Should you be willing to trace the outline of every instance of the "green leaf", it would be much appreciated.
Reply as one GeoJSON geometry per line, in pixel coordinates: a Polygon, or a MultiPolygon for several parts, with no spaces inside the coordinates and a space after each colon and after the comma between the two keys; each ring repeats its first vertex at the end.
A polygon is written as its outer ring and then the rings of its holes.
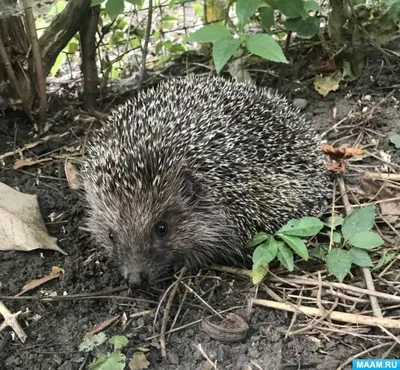
{"type": "Polygon", "coordinates": [[[124,11],[124,0],[107,0],[107,2],[105,8],[105,9],[107,13],[110,17],[113,20],[124,11]]]}
{"type": "Polygon", "coordinates": [[[63,53],[58,54],[57,58],[51,69],[51,76],[54,77],[55,77],[61,66],[64,61],[66,61],[66,54],[62,52],[63,53]]]}
{"type": "Polygon", "coordinates": [[[246,44],[249,51],[254,54],[271,61],[284,63],[288,63],[287,59],[286,59],[280,46],[270,35],[264,34],[256,34],[258,35],[251,36],[246,38],[246,44]]]}
{"type": "Polygon", "coordinates": [[[329,248],[329,246],[324,245],[320,245],[310,249],[309,254],[312,257],[314,257],[323,261],[327,260],[326,259],[326,255],[329,248]]]}
{"type": "Polygon", "coordinates": [[[349,251],[352,257],[352,263],[361,267],[373,267],[373,264],[371,259],[367,251],[361,249],[355,248],[351,248],[349,251]]]}
{"type": "Polygon", "coordinates": [[[305,11],[304,6],[303,0],[278,0],[277,3],[278,8],[286,17],[291,18],[296,18],[302,16],[305,11]]]}
{"type": "Polygon", "coordinates": [[[396,257],[396,254],[392,252],[390,252],[384,251],[377,264],[373,269],[374,270],[378,269],[382,267],[391,261],[396,257]]]}
{"type": "Polygon", "coordinates": [[[340,233],[336,232],[333,232],[332,235],[333,242],[339,244],[341,243],[341,237],[340,233]]]}
{"type": "Polygon", "coordinates": [[[323,222],[318,219],[319,218],[313,217],[304,217],[299,220],[291,220],[277,232],[287,235],[296,236],[313,236],[319,232],[324,226],[323,222]]]}
{"type": "Polygon", "coordinates": [[[244,24],[250,19],[250,17],[254,15],[260,5],[261,1],[259,0],[237,0],[236,7],[236,14],[240,23],[243,25],[244,24]]]}
{"type": "Polygon", "coordinates": [[[284,24],[286,29],[293,31],[297,33],[299,37],[304,38],[310,38],[316,35],[319,29],[320,25],[320,19],[316,17],[308,17],[305,19],[300,17],[296,18],[287,18],[284,24]]]}
{"type": "Polygon", "coordinates": [[[114,350],[116,351],[124,347],[128,344],[128,340],[126,336],[112,336],[114,337],[110,338],[109,342],[114,345],[114,350]]]}
{"type": "Polygon", "coordinates": [[[342,227],[342,234],[346,241],[358,234],[364,231],[370,231],[374,224],[375,218],[375,205],[369,205],[371,206],[356,209],[347,216],[344,220],[342,227]]]}
{"type": "Polygon", "coordinates": [[[269,6],[261,7],[259,11],[261,20],[261,24],[265,29],[269,30],[274,23],[275,23],[274,10],[273,8],[269,6]]]}
{"type": "Polygon", "coordinates": [[[278,9],[277,2],[277,0],[264,0],[264,3],[268,4],[271,7],[275,10],[278,9]]]}
{"type": "Polygon", "coordinates": [[[104,332],[100,332],[100,333],[93,335],[94,336],[85,337],[83,342],[79,345],[79,351],[84,352],[88,352],[99,346],[105,342],[107,338],[104,332]]]}
{"type": "Polygon", "coordinates": [[[325,225],[330,228],[333,226],[334,230],[337,226],[343,225],[344,218],[339,215],[334,215],[333,217],[331,216],[325,219],[324,222],[325,225]],[[333,225],[332,224],[333,221],[333,225]]]}
{"type": "Polygon", "coordinates": [[[383,239],[377,234],[373,232],[369,231],[365,231],[353,236],[353,237],[348,240],[348,243],[353,246],[357,248],[366,249],[373,249],[378,247],[384,243],[383,239]]]}
{"type": "Polygon", "coordinates": [[[214,43],[219,40],[230,36],[232,37],[230,32],[227,27],[223,25],[214,24],[212,25],[207,25],[199,29],[189,36],[188,41],[193,41],[201,43],[208,42],[214,43]]]}
{"type": "Polygon", "coordinates": [[[307,248],[305,244],[299,237],[286,235],[284,234],[276,234],[280,237],[301,257],[306,261],[308,260],[308,252],[307,248]]]}
{"type": "Polygon", "coordinates": [[[103,0],[91,0],[91,5],[90,5],[91,7],[95,6],[100,5],[105,1],[103,0]]]}
{"type": "Polygon", "coordinates": [[[317,2],[312,0],[307,0],[309,1],[304,1],[304,8],[306,12],[313,11],[317,11],[321,12],[322,11],[320,6],[317,2]]]}
{"type": "Polygon", "coordinates": [[[231,36],[216,40],[213,45],[213,49],[212,53],[215,66],[216,72],[219,73],[223,67],[228,61],[236,52],[239,48],[241,43],[240,39],[236,39],[231,36]]]}
{"type": "Polygon", "coordinates": [[[269,237],[270,236],[266,233],[264,232],[260,232],[255,234],[248,244],[248,247],[251,248],[256,246],[266,241],[269,237]]]}
{"type": "Polygon", "coordinates": [[[135,6],[141,7],[143,5],[144,1],[145,0],[125,0],[128,2],[132,4],[133,5],[137,5],[135,6]]]}
{"type": "Polygon", "coordinates": [[[283,243],[278,243],[278,248],[277,257],[281,264],[286,267],[289,271],[293,271],[294,267],[294,260],[292,250],[284,245],[283,243]]]}
{"type": "Polygon", "coordinates": [[[253,265],[252,272],[252,281],[254,285],[256,285],[260,283],[268,273],[268,270],[261,265],[253,265]]]}
{"type": "Polygon", "coordinates": [[[117,351],[114,351],[116,352],[112,352],[109,356],[104,355],[106,354],[101,353],[96,360],[96,361],[89,366],[89,370],[124,370],[125,366],[126,356],[121,353],[117,351]]]}
{"type": "MultiPolygon", "coordinates": [[[[395,134],[389,137],[391,143],[394,144],[397,149],[400,149],[400,134],[395,134]]],[[[400,2],[399,3],[400,5],[400,2]]]]}
{"type": "Polygon", "coordinates": [[[352,255],[348,251],[340,249],[332,249],[327,256],[327,265],[330,272],[332,274],[341,282],[342,282],[344,278],[350,271],[352,263],[352,255]]]}
{"type": "Polygon", "coordinates": [[[268,266],[269,263],[275,258],[277,254],[278,244],[276,240],[275,240],[273,236],[269,237],[267,241],[257,247],[254,252],[252,259],[255,266],[260,265],[264,267],[268,266]]]}

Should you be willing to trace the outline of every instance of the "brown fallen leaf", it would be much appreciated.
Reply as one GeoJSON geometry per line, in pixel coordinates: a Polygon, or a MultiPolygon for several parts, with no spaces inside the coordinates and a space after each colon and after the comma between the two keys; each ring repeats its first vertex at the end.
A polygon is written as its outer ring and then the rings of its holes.
{"type": "Polygon", "coordinates": [[[67,180],[70,188],[74,190],[81,188],[77,169],[71,162],[68,158],[65,161],[65,163],[64,168],[67,180]]]}
{"type": "Polygon", "coordinates": [[[23,294],[28,291],[32,290],[45,283],[56,278],[60,277],[64,272],[64,270],[58,267],[54,266],[53,266],[50,274],[43,277],[39,279],[35,279],[31,281],[25,285],[24,286],[21,292],[20,292],[15,296],[19,296],[23,294]]]}
{"type": "Polygon", "coordinates": [[[334,162],[336,163],[331,163],[327,164],[327,167],[329,171],[339,173],[345,173],[345,167],[343,162],[334,162]]]}
{"type": "Polygon", "coordinates": [[[378,207],[381,213],[386,219],[389,223],[395,223],[399,219],[400,215],[400,192],[395,190],[398,190],[397,186],[393,186],[394,190],[390,189],[391,184],[384,181],[385,177],[383,173],[381,179],[375,173],[365,172],[363,178],[361,186],[362,189],[366,198],[381,201],[383,201],[378,203],[378,207]]]}
{"type": "Polygon", "coordinates": [[[327,60],[319,65],[316,69],[317,72],[321,73],[325,73],[334,72],[337,68],[336,64],[333,58],[331,58],[327,60]]]}
{"type": "Polygon", "coordinates": [[[93,329],[86,334],[86,337],[89,337],[100,332],[107,327],[119,319],[120,315],[116,315],[114,316],[113,316],[96,325],[93,329]]]}
{"type": "Polygon", "coordinates": [[[42,163],[47,162],[53,160],[53,158],[34,159],[33,159],[27,158],[29,159],[20,159],[15,161],[12,168],[17,169],[24,167],[26,167],[42,163]]]}
{"type": "Polygon", "coordinates": [[[57,239],[49,235],[41,215],[39,206],[36,195],[24,194],[0,182],[0,251],[7,251],[11,250],[24,251],[28,251],[38,249],[44,249],[55,250],[66,255],[68,254],[57,245],[57,239]]]}
{"type": "Polygon", "coordinates": [[[347,159],[355,157],[361,156],[365,153],[362,149],[358,148],[336,148],[328,144],[325,144],[321,146],[321,150],[326,154],[330,156],[331,158],[336,160],[343,159],[347,159]]]}

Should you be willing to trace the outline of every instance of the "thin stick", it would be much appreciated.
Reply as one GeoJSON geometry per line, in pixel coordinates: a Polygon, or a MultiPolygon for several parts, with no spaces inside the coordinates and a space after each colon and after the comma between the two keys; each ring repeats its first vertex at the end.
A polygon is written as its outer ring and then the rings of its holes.
{"type": "Polygon", "coordinates": [[[11,327],[12,329],[21,341],[23,343],[26,341],[27,337],[26,333],[24,331],[19,324],[17,320],[17,318],[21,312],[21,311],[18,312],[14,314],[11,313],[1,301],[0,302],[0,314],[4,317],[4,321],[0,327],[0,332],[6,328],[7,327],[11,327]]]}
{"type": "Polygon", "coordinates": [[[40,99],[40,106],[39,113],[40,123],[43,124],[46,122],[47,105],[46,86],[46,79],[44,75],[43,68],[42,57],[39,45],[33,13],[32,8],[28,0],[23,0],[23,5],[25,9],[25,15],[27,26],[28,33],[32,44],[32,52],[35,69],[36,80],[40,99]]]}
{"type": "Polygon", "coordinates": [[[146,66],[146,62],[148,47],[150,37],[152,22],[152,14],[153,10],[152,8],[153,4],[152,0],[149,0],[148,11],[148,19],[145,38],[142,55],[142,61],[140,77],[138,87],[138,91],[142,88],[146,66]]]}
{"type": "Polygon", "coordinates": [[[166,350],[166,339],[165,341],[166,329],[170,311],[174,297],[175,297],[176,293],[179,283],[181,280],[186,271],[186,267],[183,267],[177,279],[177,283],[173,288],[169,296],[169,298],[166,305],[162,322],[161,333],[160,338],[161,352],[163,357],[167,357],[166,350]]]}
{"type": "MultiPolygon", "coordinates": [[[[400,321],[388,318],[382,318],[363,315],[346,313],[337,311],[333,311],[327,316],[332,320],[359,325],[375,326],[379,327],[380,326],[391,329],[400,329],[400,321]]],[[[296,306],[285,303],[266,300],[260,299],[256,299],[252,298],[252,303],[262,306],[280,310],[285,311],[296,313],[300,313],[304,314],[308,316],[313,316],[320,317],[325,314],[319,309],[311,307],[303,306],[296,306]]]]}

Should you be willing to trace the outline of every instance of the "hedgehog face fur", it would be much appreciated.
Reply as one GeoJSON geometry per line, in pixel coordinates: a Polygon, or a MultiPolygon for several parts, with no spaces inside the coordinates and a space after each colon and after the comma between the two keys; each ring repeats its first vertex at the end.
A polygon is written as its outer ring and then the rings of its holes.
{"type": "Polygon", "coordinates": [[[232,260],[247,253],[244,245],[256,231],[273,232],[292,218],[317,215],[326,202],[328,194],[328,178],[311,124],[283,98],[264,89],[215,77],[189,77],[163,82],[156,88],[139,93],[138,97],[122,105],[114,111],[90,140],[82,174],[89,211],[88,224],[95,239],[117,262],[131,286],[138,287],[148,280],[152,282],[169,268],[177,264],[185,264],[199,266],[221,260],[232,260]]]}

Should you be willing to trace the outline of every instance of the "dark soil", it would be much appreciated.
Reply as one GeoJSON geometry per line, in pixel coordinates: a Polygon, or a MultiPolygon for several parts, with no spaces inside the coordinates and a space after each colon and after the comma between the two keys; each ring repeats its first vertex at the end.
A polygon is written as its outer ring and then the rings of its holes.
{"type": "MultiPolygon", "coordinates": [[[[59,245],[67,252],[68,257],[53,251],[11,252],[0,252],[0,294],[7,297],[17,294],[27,282],[50,273],[53,266],[61,267],[66,273],[59,279],[50,281],[33,292],[26,293],[21,297],[50,295],[64,296],[105,292],[101,298],[94,298],[47,301],[39,300],[2,300],[11,312],[23,311],[18,319],[28,335],[27,343],[21,344],[8,329],[0,333],[0,369],[43,370],[69,370],[86,369],[93,360],[93,355],[79,352],[78,347],[87,332],[106,319],[116,315],[126,314],[127,322],[117,321],[105,330],[108,337],[118,334],[129,337],[129,344],[122,350],[129,360],[138,349],[145,351],[151,369],[173,370],[207,369],[205,358],[200,351],[198,344],[219,369],[243,370],[248,369],[335,369],[348,358],[376,344],[377,340],[360,339],[357,335],[337,333],[322,333],[317,330],[303,335],[285,337],[293,315],[282,311],[258,307],[254,307],[250,314],[250,332],[242,343],[226,344],[212,340],[199,330],[198,320],[213,313],[194,295],[189,293],[174,327],[189,325],[172,333],[167,344],[167,358],[162,358],[157,335],[160,331],[165,301],[154,325],[155,310],[171,280],[162,282],[146,292],[129,295],[116,267],[102,257],[83,230],[84,206],[79,194],[69,188],[65,176],[63,158],[13,171],[12,164],[16,157],[7,157],[0,173],[0,181],[25,193],[36,194],[50,234],[58,239],[59,245]],[[144,314],[129,318],[132,314],[152,310],[150,314],[144,314]]],[[[285,80],[286,87],[291,87],[290,98],[304,98],[309,102],[305,112],[314,122],[318,131],[323,132],[342,119],[352,110],[359,119],[352,129],[331,131],[325,138],[329,142],[354,144],[358,132],[367,128],[375,132],[381,149],[392,155],[392,162],[400,165],[400,156],[388,139],[391,133],[400,132],[400,115],[398,109],[399,90],[388,97],[392,85],[398,84],[399,66],[381,65],[381,60],[371,60],[362,78],[341,88],[324,98],[316,93],[311,83],[287,85],[291,80],[285,80]],[[372,119],[366,120],[361,109],[377,106],[372,119]],[[332,108],[337,109],[336,118],[332,116],[332,108]],[[356,135],[346,140],[345,135],[356,135]]],[[[52,152],[65,155],[69,148],[83,145],[90,123],[75,120],[77,106],[72,104],[75,96],[53,97],[50,134],[70,131],[68,135],[51,140],[23,153],[28,157],[48,156],[52,152]]],[[[192,286],[216,310],[230,309],[237,313],[246,308],[246,295],[255,295],[255,289],[248,280],[206,269],[192,280],[192,286]]],[[[8,113],[0,119],[0,155],[35,139],[32,127],[16,113],[8,113]]],[[[257,78],[265,86],[276,86],[276,78],[258,72],[257,78]]],[[[182,298],[183,290],[178,292],[171,311],[169,325],[174,318],[182,298]]],[[[368,354],[378,357],[384,353],[385,348],[368,354]]],[[[390,357],[399,357],[400,351],[393,350],[390,357]]],[[[373,334],[375,330],[366,328],[364,334],[373,334]]],[[[101,346],[100,350],[105,352],[112,347],[101,346]]],[[[268,297],[262,292],[258,292],[259,297],[268,297]]],[[[296,326],[305,318],[298,317],[296,326]]]]}

